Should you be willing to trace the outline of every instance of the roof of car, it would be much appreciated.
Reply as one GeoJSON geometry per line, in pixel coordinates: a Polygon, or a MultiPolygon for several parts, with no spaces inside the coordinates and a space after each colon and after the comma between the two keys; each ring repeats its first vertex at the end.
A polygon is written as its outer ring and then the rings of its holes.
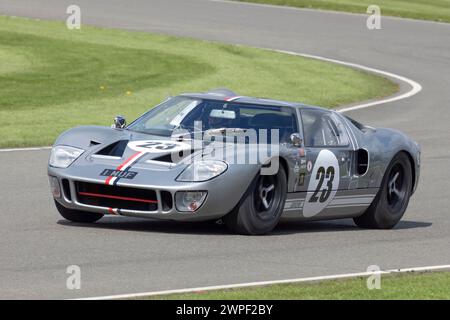
{"type": "Polygon", "coordinates": [[[228,102],[236,102],[248,104],[256,104],[262,106],[269,106],[292,107],[301,107],[316,108],[323,109],[323,108],[312,106],[294,102],[290,102],[279,100],[263,98],[251,97],[245,96],[241,96],[228,89],[217,89],[208,92],[202,93],[189,93],[181,94],[181,96],[185,96],[193,98],[201,99],[214,100],[228,102]]]}

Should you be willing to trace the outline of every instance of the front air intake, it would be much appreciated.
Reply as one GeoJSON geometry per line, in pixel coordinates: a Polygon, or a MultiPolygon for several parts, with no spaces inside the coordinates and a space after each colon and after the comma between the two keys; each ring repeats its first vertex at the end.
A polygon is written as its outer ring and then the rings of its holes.
{"type": "Polygon", "coordinates": [[[113,186],[101,184],[82,182],[76,182],[77,200],[83,204],[108,208],[112,208],[142,211],[156,211],[158,208],[158,202],[156,192],[151,190],[129,187],[113,186]]]}

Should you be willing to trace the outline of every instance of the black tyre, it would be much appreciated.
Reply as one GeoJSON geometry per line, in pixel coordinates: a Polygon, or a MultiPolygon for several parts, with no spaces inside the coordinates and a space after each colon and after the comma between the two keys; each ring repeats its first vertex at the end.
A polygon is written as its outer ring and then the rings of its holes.
{"type": "Polygon", "coordinates": [[[383,178],[380,190],[371,205],[364,214],[353,219],[356,225],[363,228],[388,229],[393,228],[401,219],[408,205],[411,194],[412,186],[412,170],[410,162],[407,156],[403,151],[395,156],[389,165],[383,178]]]}
{"type": "Polygon", "coordinates": [[[282,214],[286,197],[287,190],[286,173],[281,167],[276,175],[259,175],[250,186],[239,205],[223,219],[228,228],[237,233],[247,235],[258,235],[265,234],[273,230],[278,223],[282,214]]]}
{"type": "Polygon", "coordinates": [[[86,212],[82,211],[74,210],[66,208],[56,201],[55,200],[55,205],[61,216],[68,220],[73,222],[84,223],[91,223],[95,222],[103,217],[103,214],[97,213],[86,212]]]}

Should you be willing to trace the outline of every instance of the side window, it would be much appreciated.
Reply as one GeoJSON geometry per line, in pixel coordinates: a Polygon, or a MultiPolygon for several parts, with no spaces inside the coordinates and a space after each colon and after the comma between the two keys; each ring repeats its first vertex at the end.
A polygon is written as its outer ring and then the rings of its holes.
{"type": "Polygon", "coordinates": [[[295,132],[298,132],[295,113],[295,109],[291,108],[273,107],[255,107],[243,106],[239,108],[240,119],[240,127],[245,128],[251,128],[257,130],[263,129],[272,130],[278,130],[280,143],[285,143],[290,141],[290,135],[295,132]]]}
{"type": "Polygon", "coordinates": [[[347,146],[349,143],[349,138],[342,122],[340,118],[333,113],[329,111],[317,109],[302,109],[301,113],[304,130],[305,144],[308,147],[332,147],[347,146]]]}

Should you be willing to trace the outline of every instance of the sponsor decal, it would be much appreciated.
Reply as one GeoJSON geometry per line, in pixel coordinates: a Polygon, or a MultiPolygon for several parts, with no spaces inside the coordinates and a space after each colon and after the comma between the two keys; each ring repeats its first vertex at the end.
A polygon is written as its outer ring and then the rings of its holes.
{"type": "Polygon", "coordinates": [[[300,167],[298,163],[297,161],[294,167],[294,173],[297,174],[300,172],[300,167]]]}
{"type": "Polygon", "coordinates": [[[306,152],[304,148],[300,148],[298,151],[298,153],[300,157],[304,157],[306,156],[306,152]]]}
{"type": "Polygon", "coordinates": [[[303,173],[300,173],[299,178],[299,183],[297,183],[301,186],[305,185],[304,184],[305,178],[305,173],[301,172],[303,173]]]}
{"type": "Polygon", "coordinates": [[[110,177],[114,177],[120,179],[134,179],[135,177],[138,173],[137,172],[129,171],[125,171],[114,169],[104,169],[100,174],[100,176],[110,177]]]}
{"type": "Polygon", "coordinates": [[[311,172],[312,168],[312,161],[308,161],[307,166],[307,171],[310,172],[311,172]]]}

